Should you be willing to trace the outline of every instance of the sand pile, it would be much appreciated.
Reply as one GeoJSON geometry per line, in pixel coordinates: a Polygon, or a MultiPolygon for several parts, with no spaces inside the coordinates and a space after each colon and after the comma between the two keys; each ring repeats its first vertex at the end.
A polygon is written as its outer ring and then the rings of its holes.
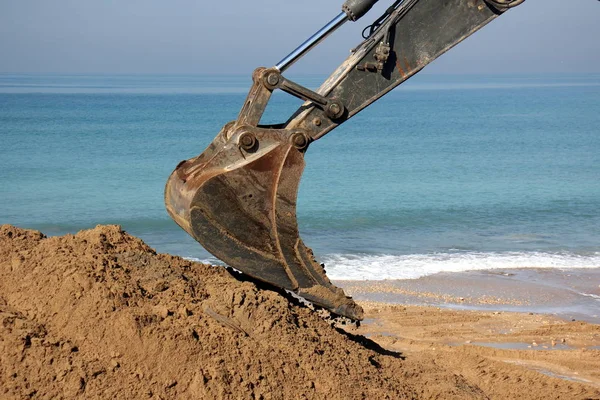
{"type": "Polygon", "coordinates": [[[0,231],[0,398],[108,398],[121,399],[144,398],[337,399],[432,398],[486,398],[478,387],[432,363],[426,364],[404,361],[400,354],[386,351],[369,340],[336,330],[312,311],[291,303],[279,293],[258,288],[254,283],[240,281],[228,271],[156,252],[138,239],[129,235],[116,226],[101,226],[73,235],[47,238],[39,232],[3,225],[0,231]]]}

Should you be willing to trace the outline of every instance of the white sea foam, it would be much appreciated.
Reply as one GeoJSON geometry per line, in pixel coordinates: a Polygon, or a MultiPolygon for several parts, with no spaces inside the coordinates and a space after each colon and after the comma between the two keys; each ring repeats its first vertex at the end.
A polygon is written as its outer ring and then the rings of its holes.
{"type": "MultiPolygon", "coordinates": [[[[398,255],[335,254],[318,257],[325,263],[327,274],[332,280],[374,280],[397,279],[414,279],[442,272],[460,272],[474,270],[512,269],[521,268],[551,268],[562,269],[585,268],[600,268],[600,251],[586,256],[569,253],[513,252],[496,253],[492,252],[470,252],[466,253],[445,253],[398,255]]],[[[223,262],[213,257],[208,258],[182,257],[187,260],[214,265],[224,265],[223,262]]],[[[587,295],[599,299],[597,295],[587,295]]]]}
{"type": "Polygon", "coordinates": [[[566,253],[557,254],[536,252],[517,252],[495,253],[471,252],[469,253],[446,253],[399,255],[364,255],[336,254],[321,257],[326,266],[327,274],[332,280],[374,280],[397,279],[415,279],[440,272],[459,272],[473,270],[531,268],[552,268],[561,269],[584,268],[600,268],[600,252],[585,256],[566,253]]]}
{"type": "Polygon", "coordinates": [[[591,294],[587,293],[578,293],[581,295],[585,297],[589,297],[594,299],[600,301],[600,296],[598,295],[591,294]]]}

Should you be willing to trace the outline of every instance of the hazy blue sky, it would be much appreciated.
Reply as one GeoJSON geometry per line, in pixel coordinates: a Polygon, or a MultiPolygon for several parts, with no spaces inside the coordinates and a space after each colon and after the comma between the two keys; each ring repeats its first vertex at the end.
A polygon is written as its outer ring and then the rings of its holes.
{"type": "MultiPolygon", "coordinates": [[[[341,1],[323,0],[267,0],[259,1],[223,0],[219,1],[177,0],[0,0],[0,72],[117,73],[250,73],[257,66],[271,66],[340,11],[341,1]]],[[[434,73],[533,72],[600,72],[600,2],[593,0],[527,0],[524,4],[504,15],[432,64],[426,71],[434,73]]],[[[359,32],[393,1],[381,0],[374,10],[357,23],[348,24],[328,40],[323,47],[290,69],[295,73],[328,73],[334,69],[360,40],[359,32]]]]}

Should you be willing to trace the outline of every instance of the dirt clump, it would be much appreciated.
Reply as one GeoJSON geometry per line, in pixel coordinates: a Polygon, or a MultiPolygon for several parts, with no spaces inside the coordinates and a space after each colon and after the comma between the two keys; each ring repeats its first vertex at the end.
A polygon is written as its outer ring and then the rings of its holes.
{"type": "Polygon", "coordinates": [[[281,294],[238,279],[228,271],[156,252],[139,239],[129,235],[117,226],[101,226],[72,235],[48,238],[39,232],[3,225],[0,229],[0,399],[38,398],[43,399],[66,398],[107,399],[155,398],[292,399],[414,398],[444,394],[444,398],[485,398],[477,387],[432,365],[424,372],[421,366],[406,366],[400,354],[384,350],[367,339],[337,330],[309,309],[292,303],[281,294]],[[415,379],[425,372],[430,382],[425,386],[417,385],[415,379]]]}

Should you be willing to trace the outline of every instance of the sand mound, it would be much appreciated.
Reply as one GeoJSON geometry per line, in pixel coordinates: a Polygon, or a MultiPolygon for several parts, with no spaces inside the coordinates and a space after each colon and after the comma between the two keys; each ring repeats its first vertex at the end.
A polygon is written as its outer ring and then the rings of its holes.
{"type": "Polygon", "coordinates": [[[39,232],[3,225],[0,231],[0,398],[107,398],[122,399],[143,398],[338,399],[431,398],[485,398],[481,391],[459,376],[430,365],[409,364],[398,354],[385,351],[369,340],[338,331],[308,309],[291,303],[280,294],[237,279],[228,271],[156,252],[138,239],[129,235],[116,226],[101,226],[73,235],[47,238],[39,232]]]}

